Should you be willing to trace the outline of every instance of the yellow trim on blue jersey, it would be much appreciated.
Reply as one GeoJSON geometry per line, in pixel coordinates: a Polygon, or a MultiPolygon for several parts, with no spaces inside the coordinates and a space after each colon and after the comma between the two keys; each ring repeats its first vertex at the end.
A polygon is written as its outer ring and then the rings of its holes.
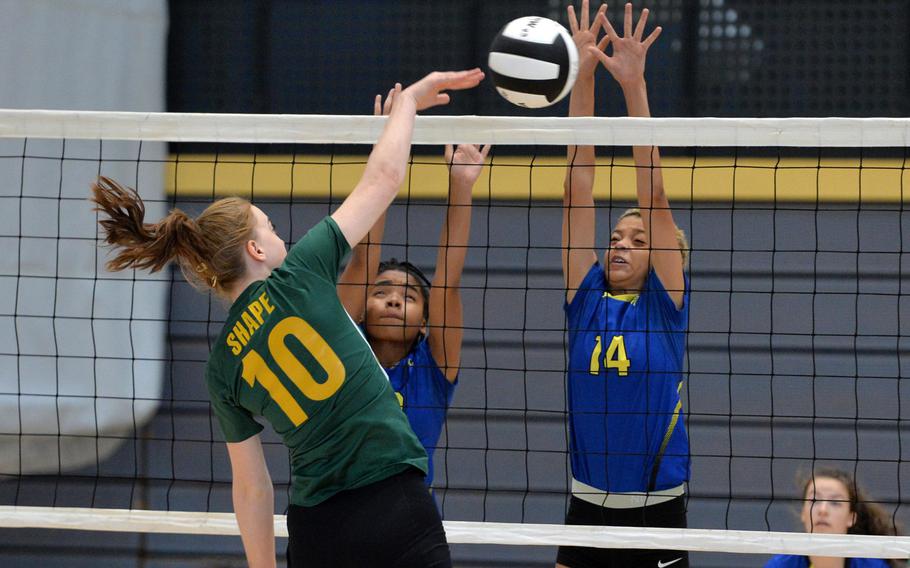
{"type": "MultiPolygon", "coordinates": [[[[673,415],[664,436],[659,450],[657,459],[661,459],[665,451],[679,418],[682,405],[682,401],[679,399],[675,407],[673,415]]],[[[677,393],[681,392],[682,381],[678,384],[677,393]]]]}
{"type": "Polygon", "coordinates": [[[635,304],[639,298],[640,294],[620,294],[614,295],[608,292],[604,292],[602,297],[630,303],[635,304]]]}

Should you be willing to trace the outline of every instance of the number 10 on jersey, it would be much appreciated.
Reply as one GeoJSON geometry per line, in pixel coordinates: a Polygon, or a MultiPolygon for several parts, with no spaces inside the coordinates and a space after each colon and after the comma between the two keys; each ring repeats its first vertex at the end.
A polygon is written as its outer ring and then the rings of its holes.
{"type": "MultiPolygon", "coordinates": [[[[281,370],[308,400],[319,401],[329,398],[340,388],[345,378],[345,369],[342,361],[321,335],[306,321],[298,317],[285,317],[270,331],[268,338],[269,352],[281,370]],[[312,375],[289,349],[285,342],[287,336],[293,336],[308,350],[325,370],[327,377],[322,383],[316,381],[312,375]]],[[[295,426],[299,426],[309,418],[294,396],[282,383],[259,353],[252,349],[242,360],[242,377],[252,387],[257,381],[266,389],[270,396],[295,426]]]]}

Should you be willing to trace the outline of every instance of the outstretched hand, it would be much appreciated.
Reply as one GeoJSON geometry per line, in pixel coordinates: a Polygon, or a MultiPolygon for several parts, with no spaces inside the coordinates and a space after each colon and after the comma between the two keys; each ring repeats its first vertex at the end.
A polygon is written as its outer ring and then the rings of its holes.
{"type": "Polygon", "coordinates": [[[601,22],[607,34],[596,47],[590,46],[585,49],[596,57],[619,83],[624,87],[639,81],[643,81],[647,51],[660,35],[662,31],[661,27],[657,27],[643,40],[644,31],[649,14],[649,9],[644,9],[633,31],[632,26],[632,3],[625,4],[623,36],[619,36],[604,13],[598,13],[597,17],[601,22]],[[608,57],[604,51],[608,44],[612,44],[612,55],[608,57]]]}
{"type": "Polygon", "coordinates": [[[457,183],[472,188],[480,174],[490,148],[489,144],[482,147],[470,144],[460,144],[454,150],[452,145],[446,145],[445,152],[445,159],[450,171],[450,176],[454,186],[457,183]]]}
{"type": "MultiPolygon", "coordinates": [[[[576,15],[574,6],[570,4],[567,8],[569,27],[579,55],[579,64],[578,77],[585,77],[593,75],[598,61],[597,56],[586,48],[598,46],[597,36],[600,31],[604,21],[600,16],[604,15],[607,5],[602,3],[595,16],[593,23],[589,23],[589,0],[582,0],[580,23],[576,15]]],[[[600,48],[601,52],[606,45],[600,48]]]]}
{"type": "Polygon", "coordinates": [[[400,85],[396,85],[395,94],[407,95],[413,98],[418,111],[440,105],[448,104],[450,97],[444,90],[460,90],[476,87],[484,77],[484,73],[478,68],[472,70],[453,72],[433,72],[401,91],[400,85]]]}
{"type": "Polygon", "coordinates": [[[400,92],[401,88],[401,84],[396,84],[388,93],[384,102],[381,94],[376,94],[374,101],[374,116],[387,116],[390,114],[395,97],[396,92],[400,92]]]}

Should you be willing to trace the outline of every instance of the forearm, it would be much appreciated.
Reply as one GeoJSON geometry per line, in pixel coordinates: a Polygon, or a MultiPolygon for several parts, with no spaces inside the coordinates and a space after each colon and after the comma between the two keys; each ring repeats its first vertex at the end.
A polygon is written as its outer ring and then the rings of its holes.
{"type": "MultiPolygon", "coordinates": [[[[595,222],[593,193],[595,152],[593,146],[569,146],[567,154],[567,168],[564,189],[562,235],[562,265],[566,290],[576,288],[594,260],[594,242],[595,222]]],[[[593,76],[580,78],[572,92],[570,100],[570,116],[592,116],[594,108],[594,83],[593,76]]],[[[572,293],[567,297],[571,299],[572,293]]]]}
{"type": "Polygon", "coordinates": [[[440,285],[447,289],[459,286],[465,262],[470,233],[472,209],[472,185],[456,179],[450,179],[452,185],[446,214],[440,234],[439,245],[437,254],[436,271],[434,278],[434,286],[440,285]]]}
{"type": "MultiPolygon", "coordinates": [[[[634,146],[633,151],[633,156],[636,167],[637,193],[640,207],[649,208],[653,206],[666,207],[666,203],[659,150],[657,146],[634,146]]],[[[622,85],[623,92],[629,117],[651,117],[647,93],[647,85],[643,78],[639,81],[622,85]]]]}
{"type": "MultiPolygon", "coordinates": [[[[586,117],[593,116],[594,110],[594,102],[595,84],[593,76],[579,77],[570,95],[569,117],[586,117]]],[[[567,188],[569,184],[570,176],[589,176],[593,179],[593,168],[595,157],[594,146],[567,146],[567,163],[571,166],[567,172],[567,188]]]]}
{"type": "Polygon", "coordinates": [[[380,191],[376,191],[376,212],[384,211],[393,198],[404,179],[407,166],[416,111],[416,104],[412,97],[402,94],[396,98],[385,127],[367,162],[362,180],[367,187],[380,186],[380,191]]]}
{"type": "Polygon", "coordinates": [[[387,123],[379,140],[371,153],[362,178],[352,192],[332,215],[349,244],[353,247],[360,243],[385,211],[394,198],[405,176],[410,147],[410,142],[416,110],[416,104],[411,96],[403,94],[395,98],[395,102],[387,123]]]}
{"type": "Polygon", "coordinates": [[[245,552],[250,568],[272,568],[276,566],[274,526],[274,497],[271,482],[258,483],[257,486],[251,487],[235,482],[232,491],[235,514],[237,519],[245,552]]]}

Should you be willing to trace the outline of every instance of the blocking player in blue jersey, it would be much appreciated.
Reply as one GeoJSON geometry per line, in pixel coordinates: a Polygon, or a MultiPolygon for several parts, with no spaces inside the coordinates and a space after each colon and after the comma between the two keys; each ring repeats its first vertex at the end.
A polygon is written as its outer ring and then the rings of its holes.
{"type": "MultiPolygon", "coordinates": [[[[566,523],[584,525],[686,527],[684,493],[689,474],[689,448],[682,417],[680,393],[689,303],[689,285],[684,273],[688,245],[676,225],[664,190],[659,153],[657,147],[634,147],[638,208],[624,212],[612,230],[609,247],[600,263],[595,252],[594,147],[569,146],[565,186],[562,253],[568,335],[568,391],[572,492],[566,523]]],[[[570,116],[592,116],[594,108],[594,75],[599,60],[621,87],[630,116],[650,117],[644,71],[647,51],[661,33],[661,27],[644,36],[648,10],[644,9],[634,30],[631,4],[625,6],[623,36],[615,32],[602,7],[589,25],[588,1],[582,1],[580,22],[572,6],[568,7],[570,27],[580,54],[579,75],[570,99],[570,116]],[[606,34],[599,42],[596,35],[602,26],[606,34]],[[603,52],[611,44],[612,55],[603,52]]],[[[556,565],[569,567],[688,566],[686,552],[661,550],[614,550],[560,546],[556,565]]]]}
{"type": "MultiPolygon", "coordinates": [[[[429,466],[425,482],[430,485],[434,477],[433,456],[452,400],[460,366],[463,326],[462,302],[459,289],[470,234],[472,189],[482,170],[490,146],[460,145],[446,148],[445,157],[449,167],[449,200],[440,235],[435,274],[431,284],[421,270],[409,262],[392,259],[380,263],[385,214],[372,229],[366,240],[354,248],[351,259],[339,280],[338,295],[350,315],[360,323],[373,350],[384,368],[413,429],[428,454],[429,466]]],[[[373,113],[380,114],[381,99],[377,95],[373,113]]]]}

